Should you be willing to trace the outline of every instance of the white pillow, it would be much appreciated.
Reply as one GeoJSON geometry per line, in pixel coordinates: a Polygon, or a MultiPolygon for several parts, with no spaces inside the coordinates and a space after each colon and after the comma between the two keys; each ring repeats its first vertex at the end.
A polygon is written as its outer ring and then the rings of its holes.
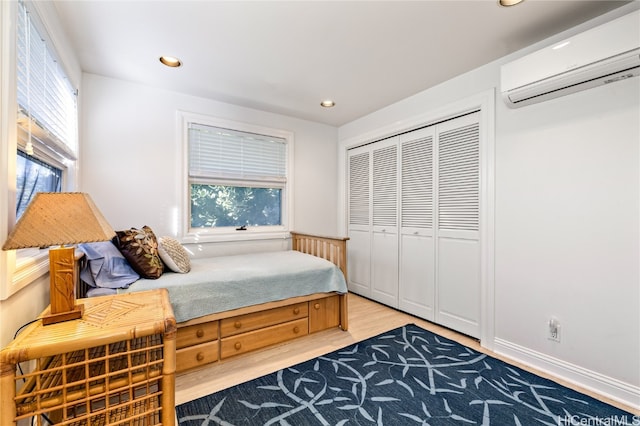
{"type": "Polygon", "coordinates": [[[175,239],[170,237],[162,237],[158,239],[158,254],[166,266],[172,271],[180,273],[185,273],[189,272],[191,267],[189,255],[182,245],[175,239]]]}

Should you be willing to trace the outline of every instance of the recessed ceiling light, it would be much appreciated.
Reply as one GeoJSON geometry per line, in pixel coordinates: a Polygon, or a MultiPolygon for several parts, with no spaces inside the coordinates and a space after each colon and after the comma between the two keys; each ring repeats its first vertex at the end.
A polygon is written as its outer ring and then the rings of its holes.
{"type": "Polygon", "coordinates": [[[180,67],[182,64],[180,60],[178,58],[170,56],[161,56],[159,59],[161,63],[169,67],[180,67]]]}
{"type": "Polygon", "coordinates": [[[552,47],[553,50],[557,50],[562,48],[570,44],[572,42],[568,41],[564,41],[552,47]]]}
{"type": "Polygon", "coordinates": [[[319,104],[323,107],[326,108],[330,108],[335,106],[335,102],[331,100],[324,100],[319,104]]]}
{"type": "Polygon", "coordinates": [[[499,0],[499,4],[502,6],[507,7],[516,5],[522,2],[524,0],[499,0]]]}

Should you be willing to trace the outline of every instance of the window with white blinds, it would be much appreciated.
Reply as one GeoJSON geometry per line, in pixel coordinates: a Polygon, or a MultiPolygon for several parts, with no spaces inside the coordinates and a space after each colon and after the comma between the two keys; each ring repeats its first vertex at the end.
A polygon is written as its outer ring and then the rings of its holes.
{"type": "MultiPolygon", "coordinates": [[[[55,192],[74,189],[74,179],[67,178],[74,175],[77,157],[77,92],[52,41],[54,34],[48,34],[47,29],[57,27],[42,19],[38,12],[43,10],[41,2],[20,1],[4,2],[0,17],[2,21],[0,27],[13,30],[2,31],[3,47],[8,47],[5,59],[12,59],[4,64],[12,69],[0,73],[3,99],[14,99],[0,119],[0,128],[13,129],[2,134],[9,137],[3,141],[15,151],[6,158],[7,167],[3,169],[4,188],[14,188],[4,197],[15,197],[15,210],[0,215],[7,222],[10,230],[37,192],[55,192]],[[8,54],[15,49],[15,56],[8,54]]],[[[49,264],[47,251],[35,248],[17,250],[1,257],[7,261],[2,267],[7,273],[7,279],[0,284],[0,298],[8,297],[27,285],[48,271],[49,264]]]]}
{"type": "Polygon", "coordinates": [[[432,228],[433,220],[433,136],[403,142],[401,149],[402,179],[401,203],[402,219],[402,227],[417,228],[432,228]]]}
{"type": "Polygon", "coordinates": [[[439,134],[439,160],[438,175],[439,179],[438,192],[438,228],[443,229],[473,231],[479,231],[479,178],[480,174],[479,145],[479,124],[475,123],[439,134]]]}
{"type": "Polygon", "coordinates": [[[55,51],[38,29],[38,18],[28,10],[23,2],[19,2],[18,7],[16,46],[17,50],[17,94],[18,106],[19,146],[30,155],[34,152],[60,161],[76,159],[77,139],[77,94],[60,63],[55,56],[55,51]]]}
{"type": "Polygon", "coordinates": [[[261,135],[199,124],[191,123],[189,127],[189,173],[191,177],[201,178],[228,179],[251,181],[259,181],[280,183],[286,181],[286,157],[287,141],[282,138],[261,135]]]}
{"type": "Polygon", "coordinates": [[[373,226],[397,226],[397,146],[393,145],[387,147],[373,150],[373,226]]]}
{"type": "Polygon", "coordinates": [[[285,137],[249,132],[237,129],[189,121],[186,128],[188,137],[188,170],[190,209],[189,229],[201,231],[207,229],[213,232],[248,231],[242,234],[247,236],[255,232],[286,231],[288,212],[288,189],[289,140],[285,137]]]}
{"type": "Polygon", "coordinates": [[[370,200],[369,177],[370,168],[369,167],[370,157],[368,151],[349,157],[349,223],[353,225],[369,225],[369,206],[370,200]]]}

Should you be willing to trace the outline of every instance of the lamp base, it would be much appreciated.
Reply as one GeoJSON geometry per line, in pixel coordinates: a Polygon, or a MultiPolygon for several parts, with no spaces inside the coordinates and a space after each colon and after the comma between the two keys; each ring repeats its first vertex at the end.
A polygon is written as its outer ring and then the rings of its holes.
{"type": "Polygon", "coordinates": [[[82,317],[84,310],[84,306],[81,304],[77,304],[73,310],[65,312],[54,314],[42,315],[42,321],[43,325],[47,325],[54,324],[60,322],[83,318],[82,317]]]}
{"type": "Polygon", "coordinates": [[[74,247],[63,247],[53,248],[49,248],[50,268],[50,310],[43,318],[43,324],[48,325],[60,322],[81,318],[83,313],[83,309],[81,305],[76,305],[75,300],[75,287],[76,279],[75,256],[75,251],[74,247]]]}

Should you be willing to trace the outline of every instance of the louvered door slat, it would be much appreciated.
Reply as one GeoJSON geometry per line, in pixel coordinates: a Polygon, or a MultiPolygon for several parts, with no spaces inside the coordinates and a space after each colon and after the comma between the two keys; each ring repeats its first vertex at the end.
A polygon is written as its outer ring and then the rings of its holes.
{"type": "Polygon", "coordinates": [[[397,145],[393,145],[382,148],[373,150],[373,226],[397,226],[397,145]]]}
{"type": "Polygon", "coordinates": [[[401,158],[402,170],[401,200],[402,214],[402,226],[406,228],[432,228],[433,216],[433,136],[407,141],[402,144],[401,158]]]}
{"type": "Polygon", "coordinates": [[[354,155],[349,158],[349,223],[353,225],[369,225],[369,208],[370,200],[369,177],[369,152],[354,155]]]}
{"type": "Polygon", "coordinates": [[[443,132],[439,135],[438,200],[439,205],[438,214],[438,229],[474,231],[479,231],[479,127],[478,122],[456,129],[443,132]]]}

